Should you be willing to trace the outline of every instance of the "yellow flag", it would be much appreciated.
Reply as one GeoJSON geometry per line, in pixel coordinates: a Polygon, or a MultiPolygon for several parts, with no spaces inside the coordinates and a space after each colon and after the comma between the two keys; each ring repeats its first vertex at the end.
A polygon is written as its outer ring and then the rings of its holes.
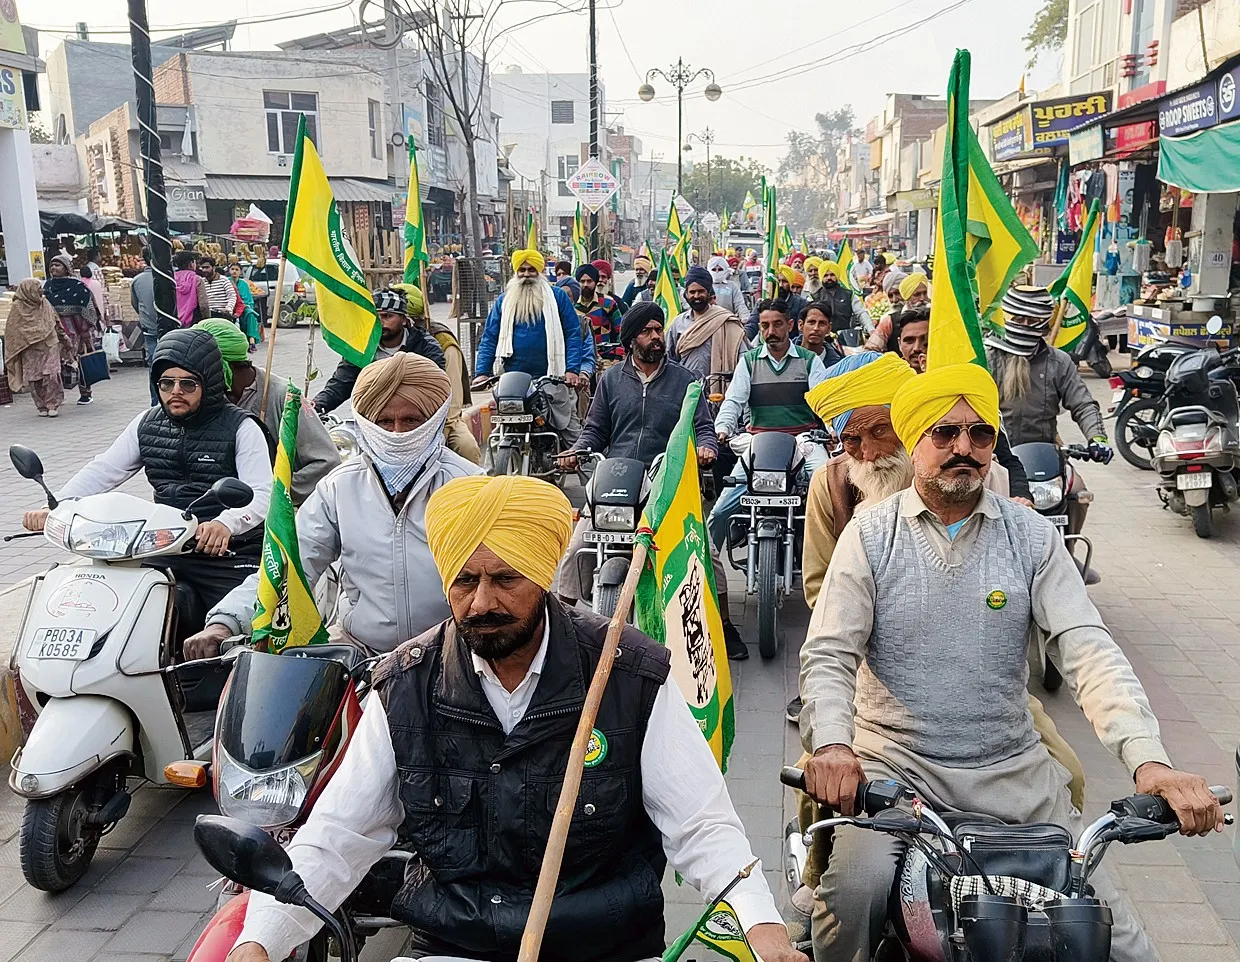
{"type": "Polygon", "coordinates": [[[854,259],[847,236],[844,240],[837,258],[835,272],[840,283],[848,289],[853,290],[851,275],[851,269],[854,259]]]}
{"type": "Polygon", "coordinates": [[[372,361],[381,330],[373,302],[355,252],[343,230],[332,190],[314,145],[307,135],[304,114],[300,119],[290,186],[283,250],[288,260],[314,280],[319,321],[327,344],[342,357],[360,368],[372,361]]]}
{"type": "Polygon", "coordinates": [[[687,931],[666,949],[661,962],[677,962],[694,941],[702,943],[723,957],[734,962],[758,962],[758,957],[748,942],[745,932],[732,906],[725,900],[719,900],[706,911],[693,928],[687,931]]]}
{"type": "Polygon", "coordinates": [[[1100,200],[1094,199],[1076,251],[1066,270],[1050,287],[1050,292],[1054,297],[1066,299],[1067,303],[1061,307],[1062,322],[1055,340],[1054,347],[1067,351],[1085,334],[1093,300],[1094,256],[1100,224],[1100,200]]]}
{"type": "Polygon", "coordinates": [[[681,223],[677,209],[674,202],[675,198],[673,198],[673,202],[669,204],[669,209],[667,227],[668,238],[673,242],[673,249],[680,240],[684,232],[681,223]]]}
{"type": "Polygon", "coordinates": [[[668,252],[664,249],[660,254],[657,272],[656,286],[653,295],[654,300],[663,309],[665,317],[665,325],[670,326],[672,320],[681,313],[680,301],[675,282],[672,277],[672,262],[668,252]]]}

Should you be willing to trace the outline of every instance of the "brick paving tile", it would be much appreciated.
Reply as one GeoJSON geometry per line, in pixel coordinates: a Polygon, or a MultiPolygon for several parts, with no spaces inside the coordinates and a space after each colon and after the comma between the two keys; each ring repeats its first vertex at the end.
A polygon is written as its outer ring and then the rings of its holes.
{"type": "Polygon", "coordinates": [[[110,952],[147,952],[172,953],[200,922],[202,917],[200,913],[144,911],[137,913],[121,928],[107,945],[110,952]]]}
{"type": "Polygon", "coordinates": [[[1231,922],[1240,922],[1240,883],[1216,882],[1200,882],[1200,888],[1221,919],[1231,922]]]}
{"type": "Polygon", "coordinates": [[[87,960],[105,945],[111,935],[105,932],[57,931],[46,931],[33,940],[16,958],[16,962],[65,962],[65,960],[87,960]]]}
{"type": "Polygon", "coordinates": [[[1158,946],[1161,962],[1240,962],[1240,951],[1233,945],[1210,945],[1205,951],[1200,944],[1162,943],[1158,946]]]}
{"type": "Polygon", "coordinates": [[[51,894],[23,885],[20,889],[7,899],[0,906],[0,919],[35,922],[50,923],[60,919],[88,895],[88,889],[76,886],[63,893],[51,894]]]}
{"type": "Polygon", "coordinates": [[[159,891],[162,886],[177,873],[183,862],[183,853],[175,852],[181,857],[165,858],[142,858],[131,856],[121,863],[106,879],[106,886],[109,891],[120,893],[132,893],[147,894],[159,891]]]}
{"type": "Polygon", "coordinates": [[[32,940],[38,935],[42,927],[38,923],[3,921],[0,925],[0,962],[10,962],[32,940]]]}
{"type": "Polygon", "coordinates": [[[1116,881],[1121,881],[1130,899],[1141,903],[1156,903],[1160,901],[1167,903],[1203,903],[1204,898],[1189,872],[1181,867],[1157,866],[1128,866],[1111,867],[1116,881]]]}
{"type": "Polygon", "coordinates": [[[149,903],[149,908],[156,910],[205,912],[214,910],[218,898],[216,890],[208,888],[209,880],[201,876],[177,875],[164,884],[149,903]]]}
{"type": "Polygon", "coordinates": [[[116,931],[147,901],[149,894],[124,894],[107,891],[91,892],[76,906],[51,927],[58,929],[116,931]]]}
{"type": "Polygon", "coordinates": [[[1186,943],[1200,946],[1231,945],[1230,935],[1217,918],[1208,904],[1179,904],[1169,907],[1161,899],[1153,902],[1136,902],[1147,934],[1158,943],[1186,943]]]}

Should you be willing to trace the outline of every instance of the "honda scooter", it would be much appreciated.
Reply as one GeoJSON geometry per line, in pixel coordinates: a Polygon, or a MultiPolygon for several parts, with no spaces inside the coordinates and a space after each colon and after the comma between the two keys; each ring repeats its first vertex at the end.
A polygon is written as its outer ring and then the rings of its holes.
{"type": "Polygon", "coordinates": [[[35,578],[13,649],[11,663],[25,742],[12,759],[11,791],[27,800],[19,838],[22,871],[30,885],[51,893],[69,888],[87,871],[102,835],[126,814],[132,797],[125,787],[130,776],[168,785],[165,768],[173,763],[208,756],[218,697],[232,665],[226,656],[180,664],[176,579],[172,573],[146,562],[192,550],[198,522],[194,510],[212,502],[239,509],[252,501],[252,488],[235,478],[223,478],[184,511],[115,491],[59,503],[44,482],[42,462],[32,450],[14,444],[9,454],[19,474],[44,488],[50,509],[42,534],[51,542],[88,562],[57,565],[35,578]]]}

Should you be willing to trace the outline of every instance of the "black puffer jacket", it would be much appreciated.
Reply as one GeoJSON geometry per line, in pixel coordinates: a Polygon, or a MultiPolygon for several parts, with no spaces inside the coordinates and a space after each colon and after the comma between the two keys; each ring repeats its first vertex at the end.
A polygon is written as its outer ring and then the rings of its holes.
{"type": "MultiPolygon", "coordinates": [[[[181,368],[195,375],[203,385],[201,403],[196,411],[181,418],[170,414],[162,402],[151,409],[138,425],[138,440],[146,477],[154,490],[156,502],[184,509],[203,494],[220,478],[237,476],[235,454],[237,429],[250,415],[231,403],[226,397],[222,358],[215,338],[204,330],[180,329],[169,333],[159,340],[152,362],[150,376],[153,387],[169,368],[181,368]]],[[[215,517],[222,509],[222,505],[205,505],[197,512],[200,522],[215,517]]]]}

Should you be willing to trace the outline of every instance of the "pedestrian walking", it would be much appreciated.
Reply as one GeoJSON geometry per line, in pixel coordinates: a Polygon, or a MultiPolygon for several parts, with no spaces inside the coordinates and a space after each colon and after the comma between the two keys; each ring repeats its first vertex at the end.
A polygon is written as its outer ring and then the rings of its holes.
{"type": "MultiPolygon", "coordinates": [[[[143,336],[145,363],[149,370],[152,363],[159,336],[159,318],[155,302],[153,272],[151,266],[151,251],[148,245],[142,248],[142,255],[145,265],[145,269],[133,278],[130,289],[132,309],[137,313],[143,336]]],[[[158,396],[153,383],[150,387],[152,406],[158,403],[158,396]]]]}
{"type": "Polygon", "coordinates": [[[175,253],[174,260],[175,271],[174,276],[177,304],[177,310],[181,326],[187,327],[210,316],[210,307],[206,280],[198,272],[198,254],[193,251],[182,250],[175,253]]]}
{"type": "Polygon", "coordinates": [[[229,265],[229,276],[243,305],[243,311],[237,322],[240,329],[247,337],[249,344],[249,352],[254,352],[260,339],[260,319],[254,301],[253,291],[249,282],[243,279],[241,265],[238,263],[229,265]]]}
{"type": "Polygon", "coordinates": [[[210,316],[231,320],[236,324],[238,316],[237,310],[239,295],[231,279],[218,271],[214,259],[210,256],[200,256],[198,263],[199,275],[206,281],[210,316]]]}
{"type": "Polygon", "coordinates": [[[82,280],[72,275],[72,258],[65,253],[52,258],[49,268],[50,276],[44,285],[43,292],[58,318],[63,336],[61,358],[62,382],[65,387],[78,386],[79,394],[78,405],[86,405],[93,402],[92,387],[82,379],[79,366],[80,357],[97,349],[101,320],[96,310],[92,293],[82,280]]]}
{"type": "Polygon", "coordinates": [[[64,400],[64,392],[61,380],[61,334],[57,314],[44,296],[40,282],[34,278],[24,280],[18,285],[6,324],[5,336],[6,354],[4,369],[12,391],[16,392],[25,387],[30,393],[40,417],[56,417],[64,400]]]}

